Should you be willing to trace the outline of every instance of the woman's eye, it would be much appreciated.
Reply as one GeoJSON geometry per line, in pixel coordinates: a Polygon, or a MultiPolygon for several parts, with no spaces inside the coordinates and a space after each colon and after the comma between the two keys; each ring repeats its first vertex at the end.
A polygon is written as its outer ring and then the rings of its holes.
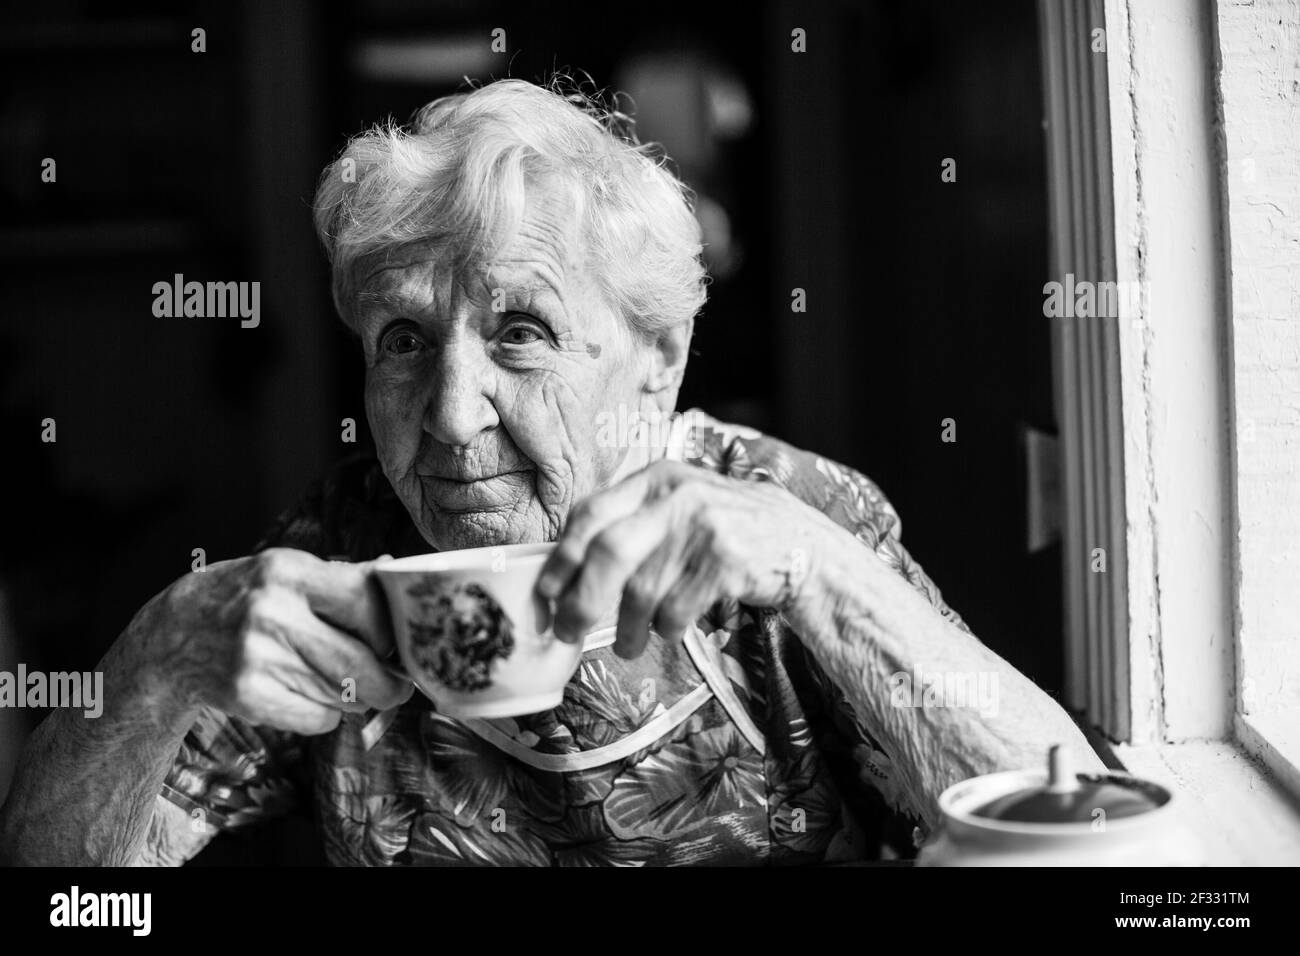
{"type": "Polygon", "coordinates": [[[381,347],[384,351],[395,355],[408,354],[421,348],[423,343],[415,333],[408,329],[397,329],[391,331],[384,336],[381,347]]]}
{"type": "Polygon", "coordinates": [[[524,323],[516,323],[505,330],[502,336],[502,340],[506,345],[521,346],[530,345],[540,341],[544,338],[538,329],[524,323]]]}

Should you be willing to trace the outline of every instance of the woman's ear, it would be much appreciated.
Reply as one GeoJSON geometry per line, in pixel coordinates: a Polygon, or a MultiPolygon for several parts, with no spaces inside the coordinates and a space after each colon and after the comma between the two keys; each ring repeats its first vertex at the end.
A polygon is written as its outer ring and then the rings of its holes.
{"type": "Polygon", "coordinates": [[[677,390],[680,386],[688,360],[694,322],[693,318],[660,332],[652,347],[652,352],[644,390],[653,394],[663,393],[675,404],[677,390]]]}

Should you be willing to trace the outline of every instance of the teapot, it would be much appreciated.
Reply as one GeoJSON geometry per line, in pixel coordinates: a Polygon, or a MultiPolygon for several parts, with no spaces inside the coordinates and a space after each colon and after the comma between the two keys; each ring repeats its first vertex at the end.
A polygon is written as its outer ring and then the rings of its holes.
{"type": "Polygon", "coordinates": [[[942,817],[940,831],[920,849],[918,866],[1191,866],[1202,864],[1200,848],[1180,821],[1173,791],[1123,772],[1075,773],[1067,749],[1059,745],[1050,748],[1047,769],[1003,772],[975,777],[949,787],[938,799],[942,817]]]}

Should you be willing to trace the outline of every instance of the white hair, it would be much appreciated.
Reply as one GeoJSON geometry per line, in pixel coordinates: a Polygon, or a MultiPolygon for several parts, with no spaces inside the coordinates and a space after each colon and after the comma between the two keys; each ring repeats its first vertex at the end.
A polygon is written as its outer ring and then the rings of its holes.
{"type": "Polygon", "coordinates": [[[437,99],[418,111],[409,127],[379,126],[353,139],[321,176],[314,203],[315,226],[331,263],[334,301],[341,317],[350,322],[355,266],[362,257],[411,242],[449,239],[456,250],[457,270],[477,256],[490,253],[516,232],[522,218],[527,188],[554,176],[571,191],[595,277],[608,300],[639,334],[649,339],[695,316],[704,303],[706,276],[701,260],[701,229],[692,211],[692,195],[649,146],[638,143],[627,116],[578,91],[565,91],[555,80],[546,88],[516,79],[503,79],[468,92],[437,99]]]}

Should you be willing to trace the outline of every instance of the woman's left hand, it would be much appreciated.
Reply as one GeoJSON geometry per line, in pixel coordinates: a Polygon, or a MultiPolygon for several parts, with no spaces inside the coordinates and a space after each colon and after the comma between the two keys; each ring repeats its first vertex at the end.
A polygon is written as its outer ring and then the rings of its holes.
{"type": "Polygon", "coordinates": [[[790,610],[816,600],[818,569],[829,550],[852,536],[829,518],[772,482],[738,480],[680,462],[660,461],[587,498],[573,510],[539,578],[537,590],[544,599],[556,601],[555,634],[565,641],[577,641],[620,600],[615,651],[625,659],[639,656],[647,644],[651,624],[662,637],[675,640],[718,599],[731,598],[750,605],[790,610]]]}

